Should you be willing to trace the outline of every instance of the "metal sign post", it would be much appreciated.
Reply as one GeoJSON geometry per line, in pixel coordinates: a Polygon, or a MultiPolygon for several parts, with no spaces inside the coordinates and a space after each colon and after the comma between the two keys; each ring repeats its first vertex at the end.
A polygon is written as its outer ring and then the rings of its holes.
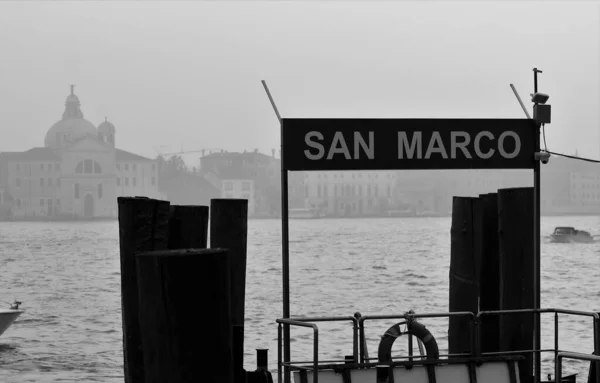
{"type": "MultiPolygon", "coordinates": [[[[533,265],[534,273],[533,279],[534,283],[534,309],[540,309],[540,292],[541,286],[540,281],[541,263],[540,238],[541,234],[540,229],[540,212],[541,205],[540,200],[541,196],[540,187],[540,161],[536,159],[533,170],[534,174],[534,231],[534,261],[533,265]]],[[[533,345],[535,350],[540,350],[541,346],[540,315],[539,311],[534,314],[534,331],[533,345]]],[[[535,383],[540,383],[541,367],[541,352],[534,353],[535,358],[534,371],[535,383]]],[[[539,153],[541,149],[540,146],[540,123],[534,120],[535,126],[535,152],[539,153]]],[[[537,93],[537,73],[541,71],[534,67],[534,93],[537,93]]]]}
{"type": "MultiPolygon", "coordinates": [[[[282,232],[282,279],[283,301],[283,318],[290,318],[289,267],[289,220],[288,216],[289,212],[288,205],[288,172],[285,162],[283,139],[284,135],[283,128],[283,121],[273,99],[265,80],[261,81],[280,124],[280,132],[281,144],[280,148],[281,164],[281,198],[282,232]]],[[[284,362],[290,362],[290,329],[289,324],[284,324],[284,362]]],[[[290,383],[290,378],[289,369],[285,367],[285,382],[290,383]]]]}

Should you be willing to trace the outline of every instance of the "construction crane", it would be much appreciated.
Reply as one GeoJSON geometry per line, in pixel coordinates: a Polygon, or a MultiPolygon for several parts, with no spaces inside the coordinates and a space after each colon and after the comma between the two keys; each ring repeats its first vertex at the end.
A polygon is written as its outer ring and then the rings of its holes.
{"type": "Polygon", "coordinates": [[[170,152],[166,153],[161,150],[159,150],[168,146],[165,145],[161,145],[159,146],[155,146],[154,148],[157,153],[164,158],[170,157],[176,155],[182,155],[194,153],[202,153],[203,156],[206,153],[211,154],[215,152],[222,152],[223,150],[224,149],[216,148],[205,148],[194,150],[190,150],[174,152],[170,152]]]}

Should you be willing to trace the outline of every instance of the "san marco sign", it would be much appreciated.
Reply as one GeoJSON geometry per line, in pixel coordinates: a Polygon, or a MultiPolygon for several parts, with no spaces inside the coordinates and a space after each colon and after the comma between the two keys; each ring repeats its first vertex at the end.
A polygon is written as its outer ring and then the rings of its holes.
{"type": "Polygon", "coordinates": [[[421,169],[532,169],[534,165],[535,139],[535,123],[528,119],[291,119],[283,118],[282,123],[282,165],[287,171],[309,170],[366,170],[421,169]]]}
{"type": "MultiPolygon", "coordinates": [[[[534,212],[533,271],[534,290],[533,309],[540,310],[540,162],[548,163],[549,153],[540,150],[540,138],[541,126],[550,122],[550,105],[546,105],[549,96],[537,91],[537,74],[542,72],[534,67],[533,120],[529,115],[515,88],[510,85],[528,119],[365,119],[323,118],[282,118],[264,79],[262,84],[280,123],[281,145],[282,257],[282,288],[283,318],[290,319],[290,298],[288,171],[364,170],[505,169],[533,169],[534,212]]],[[[290,327],[284,324],[283,364],[290,362],[290,327]]],[[[534,316],[534,349],[540,350],[540,318],[538,312],[534,316]]],[[[539,350],[534,361],[536,383],[540,381],[541,366],[539,350]]],[[[286,367],[285,382],[291,381],[286,367]]]]}

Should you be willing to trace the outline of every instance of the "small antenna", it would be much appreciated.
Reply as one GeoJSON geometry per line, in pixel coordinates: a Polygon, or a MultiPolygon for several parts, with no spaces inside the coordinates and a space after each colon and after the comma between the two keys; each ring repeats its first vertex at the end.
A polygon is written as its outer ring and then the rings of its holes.
{"type": "Polygon", "coordinates": [[[528,112],[519,95],[516,89],[513,84],[510,84],[510,86],[514,93],[524,112],[528,119],[531,119],[531,117],[528,112]]]}

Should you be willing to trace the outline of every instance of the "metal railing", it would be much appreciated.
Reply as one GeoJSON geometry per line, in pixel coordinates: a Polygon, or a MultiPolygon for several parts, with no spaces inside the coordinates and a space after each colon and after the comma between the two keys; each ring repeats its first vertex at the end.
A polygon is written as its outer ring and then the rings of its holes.
{"type": "MultiPolygon", "coordinates": [[[[447,318],[463,316],[469,318],[469,332],[471,349],[469,354],[445,354],[439,356],[454,357],[467,356],[471,358],[480,358],[518,354],[522,355],[533,354],[540,358],[542,352],[553,352],[557,374],[562,371],[561,362],[563,358],[596,361],[596,383],[600,383],[600,322],[600,317],[598,313],[563,309],[547,308],[545,309],[528,309],[485,311],[475,314],[471,312],[456,312],[423,314],[409,313],[390,315],[374,315],[362,316],[358,313],[354,316],[332,317],[299,317],[284,319],[277,319],[278,327],[278,380],[282,383],[282,367],[289,380],[289,373],[293,370],[308,370],[313,371],[313,383],[318,383],[318,370],[332,368],[332,363],[342,363],[348,365],[349,360],[318,360],[318,327],[314,322],[352,321],[353,325],[353,361],[352,365],[363,368],[374,367],[375,363],[368,363],[378,358],[369,358],[366,346],[365,321],[392,319],[447,318]],[[482,318],[486,316],[499,315],[536,314],[554,313],[554,348],[536,350],[535,348],[523,350],[488,352],[481,353],[481,328],[482,318]],[[593,333],[594,355],[567,352],[559,349],[559,314],[593,317],[593,333]],[[282,361],[282,328],[283,324],[312,328],[314,333],[313,346],[313,361],[282,361]],[[309,367],[298,365],[308,363],[313,365],[309,367]]],[[[409,357],[396,357],[395,359],[409,358],[409,364],[414,364],[412,360],[412,342],[409,342],[409,357]]],[[[536,377],[535,381],[539,382],[542,377],[536,377]]],[[[420,361],[415,364],[426,363],[425,361],[420,361]]],[[[440,359],[447,363],[449,359],[440,359]]],[[[407,362],[398,362],[402,364],[407,362]]]]}
{"type": "MultiPolygon", "coordinates": [[[[290,367],[294,364],[303,363],[307,363],[302,361],[283,363],[281,359],[282,353],[282,325],[285,324],[303,327],[309,327],[313,328],[313,362],[312,360],[314,374],[313,375],[313,382],[318,383],[318,375],[317,373],[319,365],[318,354],[318,326],[314,323],[309,322],[324,322],[347,321],[351,321],[353,324],[353,360],[358,361],[358,320],[353,316],[344,316],[342,317],[299,317],[286,319],[282,318],[275,320],[278,324],[278,379],[279,383],[283,383],[282,378],[282,373],[281,366],[290,367]]],[[[326,362],[340,362],[337,360],[329,360],[326,362]]]]}
{"type": "Polygon", "coordinates": [[[600,383],[600,370],[598,369],[600,366],[600,355],[592,355],[579,353],[567,352],[560,352],[556,355],[555,364],[555,377],[562,377],[562,359],[570,359],[577,360],[594,362],[596,363],[595,374],[595,379],[596,383],[600,383]]]}

